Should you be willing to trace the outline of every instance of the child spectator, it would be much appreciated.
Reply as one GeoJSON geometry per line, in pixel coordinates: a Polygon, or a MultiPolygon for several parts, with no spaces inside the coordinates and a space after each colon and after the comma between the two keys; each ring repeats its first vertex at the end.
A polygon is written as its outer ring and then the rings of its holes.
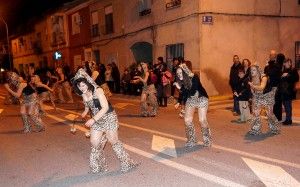
{"type": "Polygon", "coordinates": [[[244,123],[249,120],[251,119],[250,111],[249,106],[249,101],[251,94],[250,87],[248,83],[249,82],[249,78],[248,76],[244,76],[246,75],[244,70],[244,69],[242,68],[238,69],[238,76],[239,78],[235,93],[234,91],[234,95],[238,98],[239,103],[239,107],[241,114],[240,113],[240,118],[234,122],[240,123],[244,123]]]}

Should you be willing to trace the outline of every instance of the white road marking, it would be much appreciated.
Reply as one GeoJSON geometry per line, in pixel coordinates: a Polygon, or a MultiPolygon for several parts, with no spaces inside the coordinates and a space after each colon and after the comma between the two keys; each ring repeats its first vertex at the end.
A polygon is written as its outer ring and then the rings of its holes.
{"type": "MultiPolygon", "coordinates": [[[[247,152],[221,146],[214,144],[213,143],[212,147],[218,149],[229,152],[237,154],[243,156],[250,157],[262,160],[276,163],[300,169],[300,164],[290,162],[278,159],[271,158],[264,156],[247,152]]],[[[140,130],[146,132],[172,138],[175,139],[183,141],[186,141],[186,138],[185,138],[178,136],[154,130],[144,128],[127,124],[125,123],[119,122],[119,125],[130,128],[140,130]]],[[[58,108],[56,109],[59,110],[67,112],[78,115],[80,115],[80,113],[64,109],[58,108]]],[[[203,143],[201,142],[199,141],[199,143],[203,143]]]]}
{"type": "MultiPolygon", "coordinates": [[[[124,143],[124,147],[128,150],[139,155],[146,157],[170,167],[174,168],[178,170],[192,175],[203,179],[220,185],[225,186],[245,187],[245,185],[240,184],[233,181],[222,178],[208,173],[203,172],[203,171],[192,168],[175,162],[153,154],[147,152],[131,146],[124,143]]],[[[49,117],[59,122],[69,125],[72,125],[69,123],[65,120],[49,114],[46,116],[49,117]]],[[[84,132],[88,131],[86,129],[78,129],[84,132]]]]}
{"type": "Polygon", "coordinates": [[[160,136],[154,135],[153,136],[152,141],[152,145],[151,149],[158,152],[168,155],[172,157],[177,157],[177,153],[175,148],[175,144],[173,139],[165,138],[160,136]]]}
{"type": "Polygon", "coordinates": [[[65,118],[71,121],[75,120],[77,117],[78,116],[73,114],[69,114],[65,116],[65,118]]]}
{"type": "Polygon", "coordinates": [[[44,110],[50,110],[54,109],[54,108],[48,105],[45,105],[43,106],[44,110]]]}
{"type": "Polygon", "coordinates": [[[253,160],[246,158],[242,158],[244,161],[250,168],[260,179],[267,187],[274,187],[272,186],[281,187],[287,187],[285,186],[294,187],[299,187],[300,183],[285,171],[280,167],[253,160]]]}
{"type": "Polygon", "coordinates": [[[201,178],[220,185],[225,186],[232,186],[239,187],[246,186],[232,181],[228,180],[202,171],[192,168],[188,166],[183,165],[167,159],[160,157],[131,146],[124,144],[124,147],[128,150],[135,153],[140,155],[151,159],[163,164],[181,171],[201,178]]]}

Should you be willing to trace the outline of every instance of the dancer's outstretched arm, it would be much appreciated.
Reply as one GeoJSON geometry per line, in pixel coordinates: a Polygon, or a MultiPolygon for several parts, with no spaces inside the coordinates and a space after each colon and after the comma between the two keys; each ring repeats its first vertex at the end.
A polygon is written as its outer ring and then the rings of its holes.
{"type": "Polygon", "coordinates": [[[14,96],[18,98],[21,96],[23,90],[27,85],[27,83],[20,83],[20,85],[17,91],[18,92],[14,92],[14,91],[10,89],[8,84],[4,84],[4,86],[8,91],[10,93],[14,96]]]}
{"type": "Polygon", "coordinates": [[[109,107],[108,102],[106,98],[102,89],[101,88],[97,88],[95,91],[95,94],[100,103],[101,107],[101,110],[94,116],[93,117],[93,118],[87,121],[85,125],[89,127],[95,123],[97,121],[108,111],[109,107]]]}

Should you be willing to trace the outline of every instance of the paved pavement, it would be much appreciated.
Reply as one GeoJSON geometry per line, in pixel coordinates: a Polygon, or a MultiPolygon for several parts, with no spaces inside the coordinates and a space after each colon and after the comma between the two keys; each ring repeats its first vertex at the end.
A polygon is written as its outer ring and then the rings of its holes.
{"type": "MultiPolygon", "coordinates": [[[[76,104],[58,104],[58,108],[55,112],[51,106],[46,107],[48,113],[43,119],[46,126],[46,131],[41,133],[22,134],[22,126],[19,114],[19,108],[15,105],[3,105],[4,90],[0,88],[0,127],[0,176],[1,186],[33,186],[37,187],[44,186],[56,186],[60,187],[79,186],[156,186],[263,186],[300,186],[300,152],[299,148],[300,138],[300,123],[295,123],[291,126],[283,126],[281,135],[273,136],[267,133],[267,124],[263,119],[263,135],[256,137],[250,137],[245,134],[249,129],[249,124],[236,124],[229,122],[235,117],[228,108],[231,104],[231,100],[212,100],[208,114],[208,118],[212,131],[214,144],[212,148],[206,149],[202,146],[200,128],[195,114],[195,124],[199,145],[192,149],[184,148],[185,138],[183,119],[178,117],[178,113],[171,104],[166,108],[160,108],[157,118],[143,118],[139,116],[139,97],[115,95],[110,99],[117,112],[120,126],[119,135],[129,153],[133,159],[142,163],[138,168],[126,174],[121,174],[119,170],[119,164],[109,144],[105,148],[105,155],[108,161],[110,171],[103,175],[97,175],[89,174],[88,160],[90,149],[89,139],[85,138],[84,134],[87,130],[80,122],[74,122],[78,131],[74,135],[70,133],[70,126],[74,123],[73,118],[82,112],[83,106],[79,98],[75,96],[76,104]]],[[[294,104],[299,105],[298,100],[294,104]]]]}

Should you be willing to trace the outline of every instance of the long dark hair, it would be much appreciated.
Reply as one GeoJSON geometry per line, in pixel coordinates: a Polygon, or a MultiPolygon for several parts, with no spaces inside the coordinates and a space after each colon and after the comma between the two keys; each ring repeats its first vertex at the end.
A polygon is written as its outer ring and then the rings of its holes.
{"type": "Polygon", "coordinates": [[[89,90],[93,92],[94,92],[95,88],[94,87],[91,83],[86,80],[88,79],[86,79],[82,77],[83,78],[79,78],[77,79],[72,81],[72,83],[74,91],[76,94],[81,96],[83,94],[82,92],[78,87],[78,85],[82,82],[87,85],[88,89],[89,90]]]}
{"type": "Polygon", "coordinates": [[[182,86],[187,89],[189,89],[187,90],[191,89],[192,85],[191,77],[189,77],[189,76],[185,71],[184,72],[182,68],[178,67],[176,70],[176,81],[182,88],[182,86]],[[177,74],[178,69],[181,69],[183,77],[183,80],[180,80],[177,74]]]}
{"type": "Polygon", "coordinates": [[[89,61],[85,61],[85,62],[84,66],[86,71],[89,76],[92,76],[92,71],[89,65],[89,61]]]}

